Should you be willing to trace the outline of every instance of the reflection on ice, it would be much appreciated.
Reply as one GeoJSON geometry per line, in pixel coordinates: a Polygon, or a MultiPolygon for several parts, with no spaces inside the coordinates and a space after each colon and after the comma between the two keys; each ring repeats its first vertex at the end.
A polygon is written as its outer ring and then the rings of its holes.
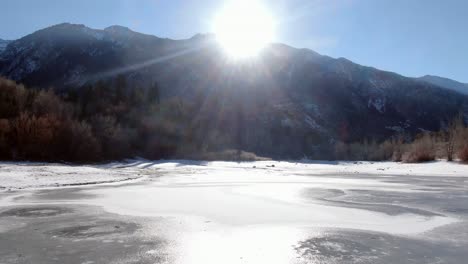
{"type": "Polygon", "coordinates": [[[251,227],[225,228],[211,232],[213,231],[191,233],[181,238],[183,245],[181,248],[180,258],[176,263],[223,263],[227,264],[240,263],[262,263],[277,264],[292,263],[296,257],[294,248],[299,238],[304,239],[304,234],[295,229],[278,227],[250,226],[251,227]]]}
{"type": "Polygon", "coordinates": [[[378,179],[313,176],[296,176],[292,167],[285,170],[257,170],[249,168],[197,166],[188,166],[184,167],[172,167],[165,171],[160,169],[159,173],[165,175],[156,181],[146,184],[113,189],[108,188],[90,191],[99,196],[92,201],[112,212],[142,216],[167,216],[203,218],[221,224],[230,226],[273,225],[292,227],[325,227],[358,229],[396,234],[414,234],[430,230],[438,226],[454,222],[453,218],[438,216],[429,217],[411,213],[393,215],[361,209],[343,207],[305,200],[301,195],[307,188],[340,189],[345,191],[351,189],[410,192],[415,192],[415,187],[407,184],[383,182],[378,179]]]}

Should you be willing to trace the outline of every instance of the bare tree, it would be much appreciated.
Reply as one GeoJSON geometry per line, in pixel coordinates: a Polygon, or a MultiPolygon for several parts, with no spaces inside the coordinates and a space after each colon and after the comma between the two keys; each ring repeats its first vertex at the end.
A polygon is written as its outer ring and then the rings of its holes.
{"type": "Polygon", "coordinates": [[[445,149],[448,161],[453,161],[454,156],[455,152],[455,148],[457,137],[457,136],[462,128],[464,127],[463,122],[461,115],[460,115],[452,121],[449,126],[448,130],[446,134],[445,145],[445,149]]]}

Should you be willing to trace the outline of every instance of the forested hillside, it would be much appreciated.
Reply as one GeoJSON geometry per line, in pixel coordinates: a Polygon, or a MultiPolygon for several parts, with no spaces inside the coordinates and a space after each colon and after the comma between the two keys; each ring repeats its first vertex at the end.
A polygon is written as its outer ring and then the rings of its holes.
{"type": "Polygon", "coordinates": [[[94,161],[116,159],[141,155],[150,158],[159,158],[168,157],[175,154],[176,148],[182,137],[180,125],[186,123],[188,107],[182,101],[174,100],[159,104],[159,91],[157,85],[146,87],[135,87],[130,90],[125,89],[125,79],[118,79],[112,82],[100,82],[66,94],[57,95],[53,90],[29,89],[12,81],[0,79],[0,159],[40,160],[55,161],[65,160],[70,161],[94,161]]]}
{"type": "MultiPolygon", "coordinates": [[[[0,79],[0,158],[10,160],[71,161],[79,162],[113,160],[139,156],[151,159],[170,158],[215,159],[256,159],[255,155],[240,151],[252,149],[246,143],[250,131],[254,131],[256,127],[248,117],[249,111],[234,111],[241,108],[219,108],[218,102],[199,99],[190,101],[177,98],[161,101],[159,87],[157,83],[147,87],[130,87],[123,75],[106,82],[100,82],[73,90],[57,94],[54,90],[30,89],[6,79],[0,79]],[[222,113],[217,112],[214,120],[200,118],[200,111],[209,111],[209,109],[223,109],[222,113]]],[[[314,135],[304,138],[303,152],[320,149],[322,153],[313,158],[330,159],[380,160],[398,160],[411,161],[432,160],[438,157],[466,158],[468,131],[460,118],[446,130],[436,133],[426,133],[416,136],[415,140],[408,134],[401,134],[384,141],[367,140],[348,143],[339,141],[333,142],[320,142],[320,135],[314,135]]],[[[277,149],[270,157],[287,157],[289,145],[275,145],[274,138],[293,137],[296,132],[292,130],[284,131],[273,128],[268,132],[271,141],[264,140],[257,142],[257,146],[267,149],[277,149]]]]}

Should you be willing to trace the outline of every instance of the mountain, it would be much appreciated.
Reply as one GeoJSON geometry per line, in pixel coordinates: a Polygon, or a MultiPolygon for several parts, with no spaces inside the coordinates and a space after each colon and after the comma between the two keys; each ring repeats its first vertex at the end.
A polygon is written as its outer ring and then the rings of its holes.
{"type": "MultiPolygon", "coordinates": [[[[88,83],[124,76],[132,86],[144,86],[158,82],[160,89],[161,100],[180,99],[196,103],[198,111],[192,113],[196,124],[205,128],[207,135],[217,133],[216,137],[232,135],[232,131],[239,130],[238,123],[242,123],[241,135],[244,149],[269,156],[296,157],[315,154],[321,151],[314,147],[338,141],[350,142],[366,139],[382,140],[390,136],[405,133],[412,134],[423,131],[434,131],[444,127],[455,116],[462,111],[468,117],[468,97],[440,86],[369,67],[359,65],[343,58],[331,58],[307,49],[298,49],[282,44],[272,44],[253,60],[238,62],[226,57],[212,35],[197,35],[187,40],[171,40],[138,33],[124,27],[114,26],[101,30],[91,29],[82,25],[60,24],[39,31],[12,42],[0,56],[0,75],[32,86],[47,87],[52,86],[62,90],[80,87],[88,83]]],[[[235,142],[234,135],[225,142],[235,142]]]]}
{"type": "Polygon", "coordinates": [[[0,53],[1,53],[5,50],[7,46],[11,41],[7,40],[0,39],[0,53]]]}
{"type": "Polygon", "coordinates": [[[173,48],[168,44],[168,40],[133,32],[127,28],[116,26],[109,27],[104,30],[93,30],[82,25],[60,24],[36,32],[20,39],[12,42],[0,56],[0,74],[19,81],[34,85],[53,85],[76,84],[82,82],[85,75],[112,69],[117,66],[127,65],[144,60],[151,56],[159,56],[173,48]]]}
{"type": "Polygon", "coordinates": [[[427,75],[422,77],[418,78],[419,80],[427,82],[441,87],[459,92],[463,94],[468,95],[468,84],[455,81],[450,79],[437,76],[427,75]]]}

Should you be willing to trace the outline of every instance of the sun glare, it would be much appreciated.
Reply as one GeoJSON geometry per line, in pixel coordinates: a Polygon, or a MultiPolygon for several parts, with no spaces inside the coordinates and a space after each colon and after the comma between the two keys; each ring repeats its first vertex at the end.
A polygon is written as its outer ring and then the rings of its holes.
{"type": "Polygon", "coordinates": [[[275,23],[273,18],[266,8],[259,1],[238,0],[229,2],[222,8],[215,18],[214,23],[214,30],[217,40],[229,55],[234,58],[241,58],[250,57],[258,54],[261,49],[274,40],[275,23]]]}

